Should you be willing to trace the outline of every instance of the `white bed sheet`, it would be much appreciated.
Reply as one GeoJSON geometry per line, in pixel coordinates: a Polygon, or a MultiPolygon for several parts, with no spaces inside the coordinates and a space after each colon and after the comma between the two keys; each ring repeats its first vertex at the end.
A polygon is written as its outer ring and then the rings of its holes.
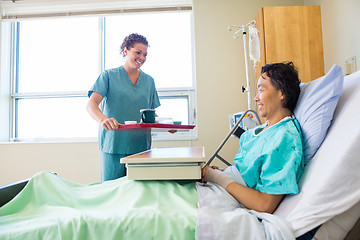
{"type": "Polygon", "coordinates": [[[345,212],[341,214],[336,216],[323,224],[316,233],[316,234],[313,239],[316,240],[343,240],[354,226],[360,215],[360,202],[345,212]]]}
{"type": "Polygon", "coordinates": [[[343,94],[340,98],[334,115],[334,119],[327,135],[322,145],[312,160],[306,167],[303,175],[300,181],[300,194],[293,196],[287,196],[280,205],[274,214],[286,218],[291,224],[297,237],[341,214],[347,211],[360,202],[360,175],[358,174],[360,169],[360,150],[359,146],[360,138],[360,129],[359,125],[360,111],[358,110],[360,101],[360,71],[350,75],[345,77],[343,94]]]}
{"type": "Polygon", "coordinates": [[[294,234],[290,225],[286,220],[281,217],[271,214],[258,212],[245,208],[224,189],[215,183],[210,182],[206,184],[197,183],[196,186],[199,198],[198,207],[198,219],[197,240],[220,240],[243,239],[276,240],[295,240],[294,234]]]}

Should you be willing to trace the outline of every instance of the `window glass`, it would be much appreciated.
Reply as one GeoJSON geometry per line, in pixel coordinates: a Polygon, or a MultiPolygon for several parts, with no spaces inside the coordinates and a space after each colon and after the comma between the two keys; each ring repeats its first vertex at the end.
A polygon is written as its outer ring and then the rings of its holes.
{"type": "Polygon", "coordinates": [[[85,97],[74,97],[72,98],[56,98],[34,99],[21,99],[17,100],[18,112],[17,116],[18,136],[19,139],[39,138],[39,139],[46,138],[80,138],[93,137],[97,136],[98,124],[92,120],[86,111],[85,107],[88,99],[85,97]]]}
{"type": "Polygon", "coordinates": [[[100,69],[99,65],[100,61],[99,52],[99,21],[98,17],[81,17],[79,18],[69,18],[38,20],[24,21],[19,23],[18,68],[18,79],[17,92],[23,93],[34,92],[84,91],[88,89],[99,73],[100,69]]]}
{"type": "MultiPolygon", "coordinates": [[[[180,12],[174,12],[123,14],[104,17],[84,17],[50,18],[23,21],[16,23],[16,29],[13,40],[14,50],[11,55],[15,60],[15,64],[10,66],[10,71],[14,72],[12,99],[12,121],[14,132],[11,137],[17,140],[52,139],[82,138],[97,137],[98,125],[86,111],[86,105],[88,101],[87,92],[95,82],[102,70],[121,66],[124,60],[120,53],[120,46],[125,36],[135,32],[143,35],[149,40],[148,56],[142,70],[153,77],[160,97],[161,105],[157,110],[157,114],[161,117],[171,118],[175,121],[180,121],[184,124],[194,124],[194,119],[188,115],[194,112],[195,105],[190,100],[190,94],[194,94],[191,24],[191,12],[180,12]]],[[[163,137],[154,134],[154,140],[159,139],[164,140],[175,139],[179,134],[163,137]]]]}
{"type": "Polygon", "coordinates": [[[123,58],[120,54],[120,47],[125,37],[132,33],[138,33],[145,36],[149,43],[147,60],[141,69],[154,78],[158,90],[165,88],[174,88],[193,87],[192,75],[191,24],[190,12],[173,12],[171,13],[154,13],[128,14],[106,17],[105,24],[105,68],[108,69],[120,66],[123,62],[123,58]]]}
{"type": "Polygon", "coordinates": [[[183,124],[188,125],[189,123],[189,118],[188,111],[189,113],[188,104],[188,99],[184,97],[184,98],[179,97],[177,98],[160,98],[161,104],[161,106],[156,109],[156,113],[159,117],[164,118],[170,118],[174,121],[180,121],[182,125],[183,124]]]}

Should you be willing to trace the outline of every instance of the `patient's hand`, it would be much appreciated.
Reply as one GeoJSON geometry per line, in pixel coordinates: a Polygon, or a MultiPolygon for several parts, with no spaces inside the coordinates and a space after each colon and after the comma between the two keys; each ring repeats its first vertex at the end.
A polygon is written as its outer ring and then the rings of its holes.
{"type": "Polygon", "coordinates": [[[233,180],[220,170],[215,168],[216,167],[209,167],[205,166],[203,170],[203,181],[206,182],[211,182],[215,183],[219,185],[225,189],[230,183],[234,182],[233,180]]]}
{"type": "Polygon", "coordinates": [[[210,166],[211,168],[216,169],[222,171],[224,171],[224,169],[222,168],[217,167],[219,166],[210,166]]]}
{"type": "Polygon", "coordinates": [[[217,167],[219,166],[212,165],[214,166],[205,165],[202,170],[202,174],[203,173],[207,170],[206,169],[210,167],[210,168],[215,169],[222,171],[224,171],[224,169],[217,167]]]}
{"type": "Polygon", "coordinates": [[[208,168],[219,169],[217,166],[213,166],[205,165],[202,169],[202,177],[204,177],[206,169],[208,168]]]}
{"type": "Polygon", "coordinates": [[[201,182],[204,183],[205,181],[204,182],[205,171],[209,168],[216,169],[222,171],[224,171],[224,169],[220,169],[218,166],[214,166],[213,164],[213,166],[205,165],[202,169],[202,175],[201,182]]]}
{"type": "Polygon", "coordinates": [[[202,175],[201,173],[202,179],[202,183],[204,179],[203,180],[205,173],[206,169],[210,167],[209,165],[205,165],[202,169],[202,175]]]}

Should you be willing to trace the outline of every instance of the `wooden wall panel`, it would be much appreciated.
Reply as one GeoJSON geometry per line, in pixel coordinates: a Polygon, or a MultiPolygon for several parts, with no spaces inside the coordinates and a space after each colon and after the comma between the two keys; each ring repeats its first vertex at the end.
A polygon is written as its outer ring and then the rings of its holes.
{"type": "MultiPolygon", "coordinates": [[[[324,68],[323,51],[320,6],[292,6],[290,7],[264,7],[260,9],[258,14],[255,19],[257,23],[256,27],[259,29],[262,46],[261,65],[277,62],[288,61],[293,61],[295,65],[299,70],[300,78],[302,82],[308,82],[324,75],[324,68]]],[[[258,77],[260,75],[260,66],[257,70],[258,77]]]]}

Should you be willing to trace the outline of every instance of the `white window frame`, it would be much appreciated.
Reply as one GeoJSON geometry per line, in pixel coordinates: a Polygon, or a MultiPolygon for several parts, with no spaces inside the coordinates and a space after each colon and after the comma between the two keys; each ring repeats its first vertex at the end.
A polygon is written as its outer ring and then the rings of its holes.
{"type": "MultiPolygon", "coordinates": [[[[188,100],[189,105],[188,107],[189,125],[196,125],[196,100],[195,89],[190,89],[186,90],[163,90],[159,91],[158,89],[158,93],[161,103],[161,98],[181,98],[186,97],[188,100]]],[[[179,130],[174,134],[173,134],[166,132],[152,132],[152,138],[154,141],[158,141],[181,140],[193,140],[197,139],[197,128],[193,128],[195,129],[187,130],[179,130]]]]}
{"type": "MultiPolygon", "coordinates": [[[[2,141],[7,138],[8,141],[17,142],[17,141],[36,142],[40,141],[43,142],[64,141],[68,142],[75,141],[93,141],[98,138],[75,138],[77,139],[69,138],[64,139],[52,138],[46,138],[38,139],[34,138],[28,139],[20,139],[16,137],[16,108],[15,104],[18,99],[29,99],[60,98],[87,97],[87,91],[76,91],[37,93],[36,92],[30,93],[16,93],[15,89],[16,79],[16,45],[17,35],[16,22],[11,22],[11,27],[1,32],[7,36],[6,42],[9,42],[9,46],[5,46],[2,41],[2,51],[8,47],[10,47],[10,63],[7,67],[11,70],[5,69],[6,74],[5,78],[2,73],[0,87],[4,86],[6,82],[10,82],[9,107],[8,136],[2,136],[5,134],[0,132],[0,140],[2,141]]],[[[175,98],[179,97],[183,98],[185,96],[188,100],[189,120],[189,124],[196,125],[196,111],[195,66],[195,60],[194,51],[192,50],[193,77],[192,77],[193,87],[189,88],[163,89],[158,89],[159,98],[167,98],[171,97],[175,98]]],[[[197,139],[197,132],[196,128],[192,130],[179,130],[176,134],[172,134],[165,132],[152,132],[153,141],[190,140],[197,139]]],[[[103,70],[103,60],[104,52],[103,41],[101,41],[100,51],[102,52],[101,57],[101,66],[98,68],[103,70]]],[[[192,49],[194,49],[194,37],[193,26],[191,26],[192,36],[192,49]]],[[[7,60],[2,55],[2,62],[6,62],[7,60]]],[[[2,63],[2,72],[4,67],[2,63]]],[[[99,16],[99,20],[103,18],[99,16]]],[[[102,32],[99,36],[103,36],[102,32]]],[[[4,120],[0,120],[1,124],[4,120]]],[[[4,42],[4,35],[2,38],[4,42]]],[[[191,22],[193,23],[193,18],[191,22]]]]}

